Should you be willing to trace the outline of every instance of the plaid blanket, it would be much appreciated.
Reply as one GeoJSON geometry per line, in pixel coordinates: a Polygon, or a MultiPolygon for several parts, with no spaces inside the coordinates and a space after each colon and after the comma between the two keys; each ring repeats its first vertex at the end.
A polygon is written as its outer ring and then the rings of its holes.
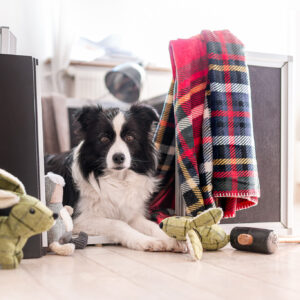
{"type": "MultiPolygon", "coordinates": [[[[188,39],[181,39],[170,42],[169,48],[172,66],[173,78],[171,85],[154,139],[160,154],[160,161],[157,174],[162,178],[162,190],[174,189],[175,159],[176,153],[180,187],[187,208],[187,212],[195,216],[199,212],[212,207],[221,206],[224,211],[224,218],[234,217],[237,210],[244,209],[257,204],[260,193],[254,142],[251,112],[251,103],[248,71],[243,50],[243,44],[227,30],[213,32],[205,30],[201,34],[188,39]]],[[[160,192],[153,203],[159,202],[160,192]]]]}

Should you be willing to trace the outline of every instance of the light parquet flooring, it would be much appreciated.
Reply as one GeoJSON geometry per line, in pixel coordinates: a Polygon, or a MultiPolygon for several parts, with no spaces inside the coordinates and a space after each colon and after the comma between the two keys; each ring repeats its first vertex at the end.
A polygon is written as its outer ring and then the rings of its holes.
{"type": "MultiPolygon", "coordinates": [[[[287,300],[300,299],[300,244],[280,245],[278,251],[272,255],[267,255],[243,252],[234,250],[229,245],[220,251],[212,252],[205,252],[200,262],[192,262],[188,254],[141,252],[127,249],[120,246],[90,246],[83,250],[76,250],[73,256],[65,257],[49,254],[39,259],[30,259],[22,260],[20,267],[15,270],[0,270],[0,300],[46,300],[50,299],[63,300],[123,299],[130,300],[164,299],[213,300],[217,299],[234,300],[287,300]]],[[[300,235],[300,202],[295,207],[295,227],[294,234],[300,235]]]]}
{"type": "Polygon", "coordinates": [[[106,246],[100,247],[90,246],[83,250],[77,250],[72,257],[63,257],[55,255],[48,255],[40,259],[23,260],[19,268],[15,270],[1,270],[0,275],[0,300],[29,299],[73,299],[129,299],[212,299],[230,299],[234,300],[261,299],[300,299],[300,244],[291,244],[289,245],[281,245],[277,253],[270,255],[264,255],[237,251],[228,246],[218,252],[205,252],[202,261],[196,263],[191,261],[188,254],[138,252],[118,246],[106,246]]]}

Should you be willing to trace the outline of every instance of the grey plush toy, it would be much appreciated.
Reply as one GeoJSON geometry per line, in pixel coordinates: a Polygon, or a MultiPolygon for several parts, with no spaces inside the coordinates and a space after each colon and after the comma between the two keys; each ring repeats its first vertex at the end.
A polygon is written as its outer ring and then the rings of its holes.
{"type": "Polygon", "coordinates": [[[73,222],[71,216],[73,213],[73,208],[69,206],[63,206],[62,202],[63,198],[63,189],[65,182],[63,178],[59,175],[49,172],[45,177],[46,197],[46,201],[47,207],[59,216],[55,224],[48,232],[48,245],[49,249],[59,255],[72,255],[75,249],[82,249],[86,247],[87,243],[88,237],[86,233],[80,232],[78,238],[72,239],[73,222]]]}

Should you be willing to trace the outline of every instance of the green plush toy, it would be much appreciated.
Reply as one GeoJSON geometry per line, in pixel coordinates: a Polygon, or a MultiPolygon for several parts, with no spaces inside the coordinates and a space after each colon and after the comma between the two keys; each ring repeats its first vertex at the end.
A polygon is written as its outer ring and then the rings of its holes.
{"type": "Polygon", "coordinates": [[[23,253],[22,250],[28,238],[41,232],[49,230],[54,223],[53,212],[44,205],[37,199],[26,194],[23,184],[14,176],[2,169],[0,169],[0,269],[12,269],[17,267],[23,257],[23,253]]]}
{"type": "Polygon", "coordinates": [[[194,260],[199,260],[202,258],[203,250],[217,250],[227,245],[229,241],[229,237],[219,225],[217,225],[223,216],[223,212],[221,208],[212,208],[202,213],[195,217],[181,217],[175,216],[164,219],[160,224],[162,230],[171,237],[175,238],[182,241],[187,241],[188,250],[194,260]]]}

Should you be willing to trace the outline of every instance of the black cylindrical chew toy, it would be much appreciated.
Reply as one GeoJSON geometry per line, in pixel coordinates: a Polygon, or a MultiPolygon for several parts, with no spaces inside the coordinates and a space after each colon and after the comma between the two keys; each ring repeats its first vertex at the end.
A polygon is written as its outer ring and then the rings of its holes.
{"type": "Polygon", "coordinates": [[[230,242],[232,247],[238,250],[270,254],[274,253],[278,247],[278,237],[276,233],[272,230],[256,228],[244,227],[236,227],[232,229],[230,236],[230,242]]]}

